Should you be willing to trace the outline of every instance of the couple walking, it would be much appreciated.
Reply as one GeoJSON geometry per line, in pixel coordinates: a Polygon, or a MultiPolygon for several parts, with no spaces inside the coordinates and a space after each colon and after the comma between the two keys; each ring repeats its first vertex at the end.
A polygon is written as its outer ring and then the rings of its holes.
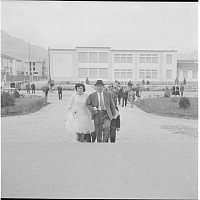
{"type": "Polygon", "coordinates": [[[77,141],[85,142],[85,135],[92,133],[93,141],[97,139],[97,142],[108,142],[109,137],[110,133],[110,124],[112,119],[116,118],[116,108],[110,93],[105,91],[104,90],[104,84],[102,80],[97,80],[95,85],[97,90],[89,95],[85,93],[85,85],[82,83],[77,83],[75,86],[76,91],[71,97],[69,103],[69,110],[71,111],[67,121],[66,122],[66,127],[70,133],[76,132],[77,136],[77,141]]]}

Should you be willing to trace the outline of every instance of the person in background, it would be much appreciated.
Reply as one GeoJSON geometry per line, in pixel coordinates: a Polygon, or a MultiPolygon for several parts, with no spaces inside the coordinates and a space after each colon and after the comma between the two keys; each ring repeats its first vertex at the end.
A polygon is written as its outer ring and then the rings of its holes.
{"type": "Polygon", "coordinates": [[[59,100],[62,100],[62,88],[61,83],[59,83],[58,90],[58,94],[59,100]]]}
{"type": "Polygon", "coordinates": [[[175,88],[175,97],[177,94],[180,98],[179,88],[178,84],[175,88]]]}
{"type": "Polygon", "coordinates": [[[133,108],[133,106],[135,99],[135,94],[134,89],[131,89],[128,94],[128,99],[130,102],[131,108],[133,108]]]}
{"type": "Polygon", "coordinates": [[[47,83],[44,89],[45,97],[48,97],[49,87],[47,83]]]}
{"type": "Polygon", "coordinates": [[[27,94],[30,94],[30,83],[27,83],[26,86],[27,94]]]}
{"type": "Polygon", "coordinates": [[[128,91],[126,88],[123,92],[122,97],[122,107],[124,107],[125,106],[126,108],[128,96],[128,91]]]}
{"type": "Polygon", "coordinates": [[[121,102],[123,91],[123,87],[121,87],[116,90],[118,90],[117,92],[118,98],[118,102],[120,106],[121,102]]]}
{"type": "Polygon", "coordinates": [[[35,86],[34,82],[31,84],[32,94],[34,93],[35,95],[35,86]]]}
{"type": "Polygon", "coordinates": [[[182,83],[181,84],[180,89],[181,97],[183,97],[184,87],[182,83]]]}
{"type": "Polygon", "coordinates": [[[116,107],[116,118],[114,118],[111,120],[110,129],[110,134],[109,139],[110,137],[110,142],[113,143],[116,141],[116,132],[120,130],[120,116],[118,107],[116,107]]]}
{"type": "Polygon", "coordinates": [[[111,88],[110,94],[111,92],[111,96],[115,105],[116,106],[117,106],[117,102],[118,96],[116,91],[116,87],[115,86],[112,90],[111,88]]]}

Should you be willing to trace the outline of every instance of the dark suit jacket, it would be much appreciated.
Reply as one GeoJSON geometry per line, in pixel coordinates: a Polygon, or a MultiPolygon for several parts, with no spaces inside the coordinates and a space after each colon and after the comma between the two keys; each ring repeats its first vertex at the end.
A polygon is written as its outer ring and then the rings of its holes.
{"type": "MultiPolygon", "coordinates": [[[[116,114],[115,107],[115,105],[112,98],[110,93],[105,91],[103,91],[104,101],[104,105],[108,114],[108,115],[110,119],[111,121],[112,119],[116,114]]],[[[98,99],[98,95],[97,92],[94,92],[89,95],[87,100],[86,101],[86,105],[87,107],[93,115],[96,114],[95,110],[92,108],[95,107],[98,109],[99,105],[98,99]]]]}

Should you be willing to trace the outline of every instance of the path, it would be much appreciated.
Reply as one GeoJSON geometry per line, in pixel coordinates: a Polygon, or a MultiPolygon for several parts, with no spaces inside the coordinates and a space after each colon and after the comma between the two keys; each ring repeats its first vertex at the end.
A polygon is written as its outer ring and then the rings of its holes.
{"type": "Polygon", "coordinates": [[[75,143],[75,135],[68,135],[64,126],[67,114],[67,105],[70,94],[64,91],[63,100],[59,101],[56,92],[49,94],[49,105],[34,113],[26,115],[7,117],[1,118],[2,136],[1,135],[2,147],[2,197],[35,197],[66,198],[189,198],[197,198],[197,147],[198,121],[184,119],[164,117],[148,114],[135,107],[120,107],[121,119],[121,129],[117,135],[117,141],[115,144],[79,143],[75,143]]]}

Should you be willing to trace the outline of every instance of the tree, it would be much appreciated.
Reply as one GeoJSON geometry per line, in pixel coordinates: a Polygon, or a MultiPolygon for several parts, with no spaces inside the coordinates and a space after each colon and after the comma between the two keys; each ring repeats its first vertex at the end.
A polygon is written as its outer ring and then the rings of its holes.
{"type": "Polygon", "coordinates": [[[89,80],[87,76],[86,80],[86,84],[89,84],[89,80]]]}
{"type": "Polygon", "coordinates": [[[183,84],[184,85],[186,85],[186,79],[184,77],[183,84]]]}

